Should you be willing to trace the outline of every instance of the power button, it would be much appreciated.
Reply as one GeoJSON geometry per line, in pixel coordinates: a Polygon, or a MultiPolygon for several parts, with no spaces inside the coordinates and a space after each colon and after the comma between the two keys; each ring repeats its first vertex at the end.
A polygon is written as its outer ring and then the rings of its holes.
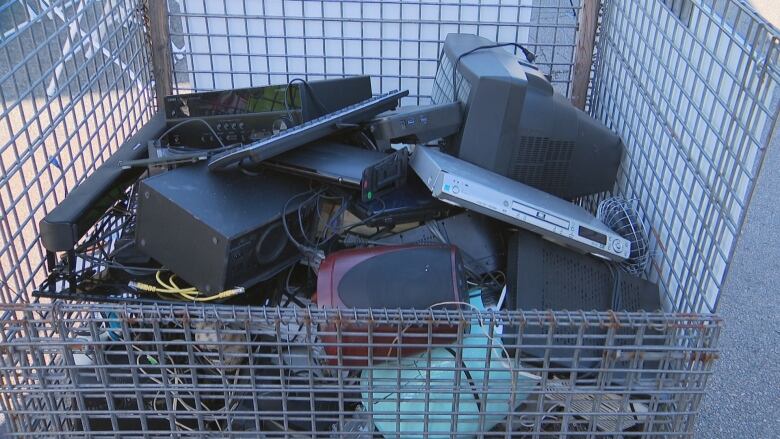
{"type": "Polygon", "coordinates": [[[459,186],[456,185],[452,187],[452,192],[453,194],[457,194],[461,191],[460,190],[459,186]]]}
{"type": "Polygon", "coordinates": [[[622,253],[623,251],[623,244],[621,240],[614,240],[612,246],[614,251],[618,253],[622,253]]]}

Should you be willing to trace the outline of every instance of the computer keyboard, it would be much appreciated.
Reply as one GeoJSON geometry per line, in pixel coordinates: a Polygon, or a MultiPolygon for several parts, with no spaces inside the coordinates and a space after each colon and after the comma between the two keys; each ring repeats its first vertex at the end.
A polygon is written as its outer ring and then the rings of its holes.
{"type": "Polygon", "coordinates": [[[395,108],[401,98],[408,95],[408,90],[398,91],[394,90],[371,98],[317,118],[249,144],[232,149],[216,155],[209,161],[208,168],[212,170],[220,169],[248,158],[255,162],[259,162],[319,139],[343,129],[345,124],[354,124],[368,120],[380,113],[395,108]]]}

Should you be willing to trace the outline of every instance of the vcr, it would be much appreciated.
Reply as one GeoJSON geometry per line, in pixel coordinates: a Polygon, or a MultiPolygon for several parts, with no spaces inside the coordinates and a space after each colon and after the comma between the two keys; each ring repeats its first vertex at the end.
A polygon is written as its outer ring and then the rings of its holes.
{"type": "Polygon", "coordinates": [[[200,291],[207,293],[214,293],[239,286],[248,287],[269,278],[298,261],[301,255],[285,233],[281,220],[282,212],[287,202],[286,214],[289,228],[296,240],[301,240],[300,231],[309,227],[309,213],[305,212],[303,228],[299,225],[297,212],[302,196],[288,203],[294,196],[305,192],[310,188],[307,180],[270,172],[254,175],[237,172],[209,172],[205,165],[181,167],[146,179],[140,183],[136,231],[136,243],[139,249],[200,291]]]}

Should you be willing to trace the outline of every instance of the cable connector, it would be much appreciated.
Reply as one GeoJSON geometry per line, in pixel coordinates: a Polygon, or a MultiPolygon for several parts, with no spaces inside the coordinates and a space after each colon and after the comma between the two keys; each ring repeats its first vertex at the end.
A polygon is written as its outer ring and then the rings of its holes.
{"type": "Polygon", "coordinates": [[[230,289],[222,292],[217,295],[219,295],[223,298],[233,297],[245,293],[245,288],[243,287],[237,287],[230,289]]]}
{"type": "Polygon", "coordinates": [[[312,268],[317,273],[321,264],[325,260],[325,255],[323,251],[318,249],[311,248],[307,248],[303,251],[304,259],[302,262],[312,268]]]}
{"type": "Polygon", "coordinates": [[[139,282],[134,281],[130,281],[127,286],[134,290],[139,291],[151,292],[155,292],[159,289],[151,285],[139,282]]]}
{"type": "Polygon", "coordinates": [[[353,234],[346,234],[341,240],[342,244],[347,247],[364,247],[370,244],[369,240],[360,236],[353,234]]]}
{"type": "Polygon", "coordinates": [[[231,289],[225,290],[213,295],[206,296],[193,288],[189,289],[162,288],[140,282],[131,281],[127,283],[129,287],[137,291],[166,294],[174,294],[186,299],[198,302],[226,299],[232,297],[245,293],[245,287],[235,287],[231,289]]]}

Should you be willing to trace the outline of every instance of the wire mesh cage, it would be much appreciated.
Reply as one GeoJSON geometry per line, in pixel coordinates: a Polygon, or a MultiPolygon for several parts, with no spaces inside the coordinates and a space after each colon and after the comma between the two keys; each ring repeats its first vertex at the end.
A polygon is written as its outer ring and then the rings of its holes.
{"type": "Polygon", "coordinates": [[[353,75],[372,75],[374,90],[383,92],[395,89],[409,89],[409,102],[429,99],[443,39],[449,33],[474,33],[496,41],[512,41],[524,44],[538,56],[536,61],[559,91],[568,95],[572,70],[579,2],[566,0],[535,0],[467,2],[413,2],[391,1],[376,2],[240,1],[225,3],[207,0],[184,0],[171,3],[171,34],[174,45],[176,91],[181,92],[289,82],[291,78],[320,79],[353,75]]]}
{"type": "Polygon", "coordinates": [[[2,298],[5,303],[28,301],[32,290],[44,277],[44,252],[38,240],[38,222],[80,182],[96,169],[115,151],[119,144],[154,114],[153,94],[148,41],[145,37],[143,16],[134,2],[61,2],[11,1],[0,6],[3,30],[0,46],[3,62],[1,82],[2,98],[0,148],[2,247],[0,254],[2,262],[2,298]]]}
{"type": "MultiPolygon", "coordinates": [[[[587,102],[588,111],[622,136],[625,152],[613,194],[633,201],[646,228],[650,260],[642,275],[660,285],[666,312],[494,311],[476,293],[468,306],[420,310],[319,310],[297,305],[283,308],[149,303],[128,305],[36,300],[30,293],[47,279],[46,253],[37,239],[39,221],[155,113],[155,87],[166,78],[153,78],[149,6],[146,1],[14,1],[0,5],[3,20],[0,125],[0,187],[2,286],[0,355],[1,405],[11,435],[49,434],[60,437],[154,437],[187,436],[311,437],[689,437],[716,358],[721,321],[713,312],[779,109],[780,34],[737,0],[688,0],[682,8],[663,0],[605,0],[599,3],[598,27],[587,102]]],[[[284,83],[295,77],[314,79],[371,74],[374,92],[409,88],[405,104],[428,103],[442,41],[449,32],[472,32],[494,40],[521,43],[537,55],[536,61],[560,93],[571,95],[581,15],[590,0],[444,1],[256,1],[168,0],[173,91],[183,92],[284,83]]],[[[81,241],[82,250],[95,247],[89,238],[110,236],[101,251],[112,251],[126,229],[134,195],[131,188],[81,241]]],[[[594,209],[603,196],[581,201],[594,209]]]]}
{"type": "Polygon", "coordinates": [[[535,437],[570,433],[594,436],[660,434],[678,435],[690,429],[704,390],[702,386],[714,363],[719,325],[716,316],[684,317],[670,315],[590,313],[480,313],[468,310],[370,311],[341,311],[171,306],[84,306],[60,304],[23,306],[2,322],[5,380],[4,402],[16,408],[7,415],[18,431],[70,431],[75,437],[91,432],[95,437],[177,431],[206,436],[215,434],[326,437],[475,437],[535,437]],[[545,349],[542,357],[506,356],[532,347],[545,349]],[[508,326],[522,328],[512,337],[501,334],[508,326]]]}
{"type": "Polygon", "coordinates": [[[621,2],[613,1],[604,8],[591,99],[591,112],[620,133],[627,147],[615,192],[629,199],[635,199],[650,223],[650,249],[662,249],[656,253],[648,274],[666,287],[667,299],[676,311],[715,312],[720,291],[768,141],[777,122],[778,68],[780,41],[777,31],[744,5],[727,1],[690,1],[690,7],[674,8],[662,1],[621,2]]]}

